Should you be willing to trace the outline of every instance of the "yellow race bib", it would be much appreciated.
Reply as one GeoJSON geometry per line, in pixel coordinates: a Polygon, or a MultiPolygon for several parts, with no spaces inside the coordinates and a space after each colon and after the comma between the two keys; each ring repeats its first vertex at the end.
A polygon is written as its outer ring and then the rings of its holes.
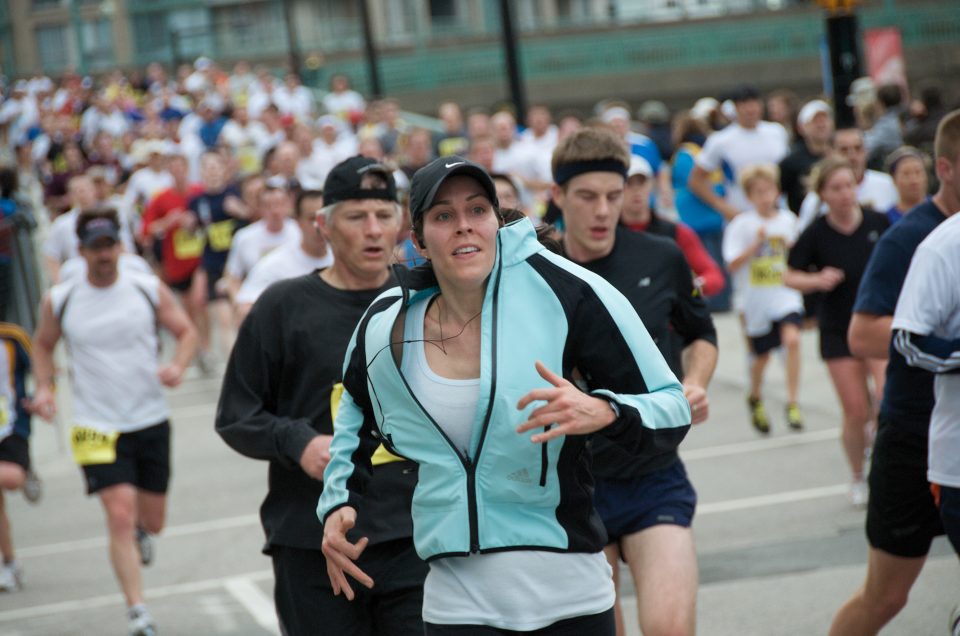
{"type": "MultiPolygon", "coordinates": [[[[403,459],[391,453],[381,444],[376,449],[371,458],[372,465],[376,466],[392,462],[403,461],[403,459]]],[[[343,383],[336,383],[331,390],[330,400],[331,422],[335,421],[339,409],[339,405],[344,389],[343,383]]]]}
{"type": "Polygon", "coordinates": [[[71,430],[71,446],[74,458],[77,464],[81,466],[115,463],[116,459],[116,448],[119,432],[105,433],[88,427],[74,426],[71,430]]]}
{"type": "Polygon", "coordinates": [[[11,420],[11,409],[9,401],[7,397],[3,395],[0,395],[0,428],[5,427],[11,420]]]}
{"type": "Polygon", "coordinates": [[[179,227],[173,234],[172,240],[174,255],[178,260],[187,260],[200,257],[203,251],[205,240],[203,235],[187,231],[179,227]]]}
{"type": "Polygon", "coordinates": [[[234,228],[234,220],[229,219],[209,225],[207,229],[208,238],[211,249],[217,252],[225,252],[230,250],[234,228]]]}
{"type": "Polygon", "coordinates": [[[782,237],[774,236],[768,238],[761,247],[760,254],[750,262],[750,286],[757,287],[782,286],[787,265],[786,261],[787,247],[786,243],[782,237]]]}

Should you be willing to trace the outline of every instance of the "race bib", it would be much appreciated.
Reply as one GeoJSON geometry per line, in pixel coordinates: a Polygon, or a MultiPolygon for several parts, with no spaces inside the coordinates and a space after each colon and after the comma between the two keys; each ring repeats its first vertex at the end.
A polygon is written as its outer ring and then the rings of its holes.
{"type": "Polygon", "coordinates": [[[179,260],[188,260],[201,257],[205,243],[203,235],[187,231],[179,227],[173,234],[172,238],[174,255],[179,260]]]}
{"type": "Polygon", "coordinates": [[[786,255],[787,251],[785,241],[779,237],[771,237],[763,244],[760,255],[750,261],[750,284],[754,287],[770,287],[783,285],[783,279],[786,268],[786,255]]]}
{"type": "Polygon", "coordinates": [[[88,427],[74,426],[71,430],[71,446],[75,462],[81,466],[115,463],[116,459],[116,448],[119,432],[105,433],[88,427]]]}
{"type": "Polygon", "coordinates": [[[212,250],[218,252],[225,252],[230,250],[234,228],[234,221],[229,219],[209,225],[207,229],[209,244],[212,250]]]}
{"type": "MultiPolygon", "coordinates": [[[[403,459],[391,453],[381,444],[375,450],[371,458],[372,465],[376,466],[392,462],[403,461],[403,459]]],[[[336,383],[331,390],[330,403],[331,421],[334,422],[339,409],[339,405],[344,391],[344,387],[342,383],[336,383]]]]}

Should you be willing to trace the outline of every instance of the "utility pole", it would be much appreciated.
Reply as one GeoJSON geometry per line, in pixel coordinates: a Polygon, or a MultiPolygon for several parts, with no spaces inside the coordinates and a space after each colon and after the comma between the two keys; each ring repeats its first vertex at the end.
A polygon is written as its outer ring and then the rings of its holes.
{"type": "Polygon", "coordinates": [[[509,0],[500,0],[500,7],[503,38],[503,42],[511,100],[516,111],[515,116],[521,122],[526,112],[526,97],[519,66],[517,42],[509,0]]]}
{"type": "Polygon", "coordinates": [[[288,62],[290,71],[299,77],[300,73],[300,59],[298,41],[295,22],[292,5],[290,0],[282,0],[282,6],[287,34],[288,44],[288,62]]]}
{"type": "Polygon", "coordinates": [[[847,102],[852,82],[863,75],[863,68],[858,21],[854,9],[860,0],[818,0],[819,4],[827,10],[826,24],[826,34],[829,51],[833,91],[833,96],[836,124],[838,128],[856,125],[853,108],[847,102]]]}
{"type": "Polygon", "coordinates": [[[361,15],[363,32],[371,96],[374,100],[383,97],[383,92],[379,74],[377,53],[374,41],[369,9],[368,4],[369,0],[360,0],[361,15]]]}

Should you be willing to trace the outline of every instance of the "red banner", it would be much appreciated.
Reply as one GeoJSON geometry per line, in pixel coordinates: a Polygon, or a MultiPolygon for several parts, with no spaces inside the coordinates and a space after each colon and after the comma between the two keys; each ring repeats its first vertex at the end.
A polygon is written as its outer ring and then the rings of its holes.
{"type": "Polygon", "coordinates": [[[864,38],[869,75],[877,86],[888,84],[898,84],[907,90],[907,81],[901,34],[897,28],[866,29],[864,38]]]}

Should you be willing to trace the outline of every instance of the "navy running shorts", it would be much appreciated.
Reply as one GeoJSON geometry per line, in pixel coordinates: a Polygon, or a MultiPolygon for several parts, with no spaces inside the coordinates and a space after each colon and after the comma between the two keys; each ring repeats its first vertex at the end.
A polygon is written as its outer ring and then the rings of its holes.
{"type": "Polygon", "coordinates": [[[800,313],[793,312],[772,323],[771,329],[768,333],[758,337],[749,337],[751,352],[756,355],[762,355],[782,345],[780,331],[783,324],[792,324],[798,327],[802,326],[803,322],[803,318],[800,313]]]}
{"type": "Polygon", "coordinates": [[[636,533],[656,525],[666,524],[690,527],[694,516],[697,499],[697,495],[687,475],[683,462],[679,458],[670,465],[631,480],[596,479],[594,495],[594,504],[607,530],[609,543],[617,543],[624,536],[636,533]]]}
{"type": "Polygon", "coordinates": [[[927,478],[928,437],[904,431],[881,416],[878,423],[878,430],[872,453],[871,466],[868,481],[870,488],[866,519],[866,535],[871,546],[893,555],[906,558],[924,557],[928,552],[933,538],[945,532],[927,478]]]}
{"type": "Polygon", "coordinates": [[[86,465],[81,467],[86,481],[88,496],[107,487],[123,483],[131,484],[139,489],[160,494],[167,493],[170,475],[170,441],[171,429],[168,421],[163,422],[134,432],[120,434],[116,443],[116,459],[113,463],[86,465]]]}
{"type": "Polygon", "coordinates": [[[22,467],[25,471],[29,471],[30,467],[29,444],[27,439],[15,433],[12,433],[0,442],[0,462],[8,462],[16,464],[22,467]]]}

